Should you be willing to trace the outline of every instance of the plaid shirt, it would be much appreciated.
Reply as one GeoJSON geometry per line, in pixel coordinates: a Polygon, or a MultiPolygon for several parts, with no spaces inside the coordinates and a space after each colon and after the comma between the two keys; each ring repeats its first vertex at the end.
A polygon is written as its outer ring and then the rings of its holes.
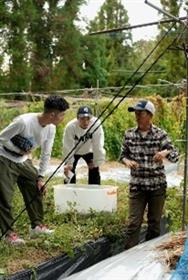
{"type": "Polygon", "coordinates": [[[163,162],[154,162],[153,157],[156,153],[165,149],[170,150],[170,152],[166,159],[172,162],[177,162],[179,156],[177,151],[172,144],[165,131],[153,125],[146,135],[143,136],[137,128],[133,128],[128,130],[125,134],[124,140],[120,157],[121,161],[124,158],[136,161],[139,165],[139,167],[135,169],[131,169],[130,190],[149,190],[151,191],[156,190],[167,185],[165,172],[163,162]]]}

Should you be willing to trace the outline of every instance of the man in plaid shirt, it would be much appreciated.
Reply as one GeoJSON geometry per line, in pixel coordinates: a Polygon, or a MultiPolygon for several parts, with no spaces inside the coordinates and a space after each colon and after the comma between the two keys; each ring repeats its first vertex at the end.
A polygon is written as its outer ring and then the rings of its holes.
{"type": "Polygon", "coordinates": [[[155,112],[155,108],[152,102],[145,100],[140,100],[135,106],[127,108],[129,112],[135,112],[137,127],[128,130],[125,135],[120,158],[126,167],[130,168],[131,176],[129,194],[129,214],[128,225],[126,233],[126,248],[130,248],[139,243],[139,235],[144,213],[146,206],[148,207],[147,220],[148,218],[148,227],[146,237],[147,241],[160,235],[160,221],[165,200],[167,184],[163,161],[166,157],[170,162],[177,162],[179,157],[177,150],[173,146],[165,131],[157,127],[152,124],[152,118],[155,112]]]}

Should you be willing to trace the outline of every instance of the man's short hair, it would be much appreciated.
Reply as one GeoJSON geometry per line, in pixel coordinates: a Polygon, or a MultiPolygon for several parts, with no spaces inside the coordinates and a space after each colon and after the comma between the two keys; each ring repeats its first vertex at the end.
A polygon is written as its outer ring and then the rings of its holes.
{"type": "Polygon", "coordinates": [[[44,103],[44,111],[45,113],[53,111],[57,111],[61,112],[65,111],[69,108],[69,104],[68,103],[63,97],[54,95],[52,95],[47,97],[44,103]]]}

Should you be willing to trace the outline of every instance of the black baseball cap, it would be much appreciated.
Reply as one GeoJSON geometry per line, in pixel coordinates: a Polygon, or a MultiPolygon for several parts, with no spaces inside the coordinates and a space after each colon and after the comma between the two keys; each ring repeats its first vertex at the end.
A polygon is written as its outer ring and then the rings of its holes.
{"type": "Polygon", "coordinates": [[[90,117],[91,118],[93,114],[92,111],[90,107],[86,105],[87,106],[80,106],[77,112],[77,117],[79,118],[86,117],[90,117]]]}

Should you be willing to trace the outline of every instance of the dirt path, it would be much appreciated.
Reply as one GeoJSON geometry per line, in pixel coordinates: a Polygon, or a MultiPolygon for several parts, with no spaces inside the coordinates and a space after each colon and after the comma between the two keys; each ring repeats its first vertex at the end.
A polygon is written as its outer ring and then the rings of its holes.
{"type": "MultiPolygon", "coordinates": [[[[110,179],[116,182],[124,183],[128,183],[130,179],[130,172],[128,168],[127,168],[122,164],[118,162],[114,161],[104,163],[100,168],[101,172],[101,179],[104,180],[110,180],[110,179]]],[[[179,164],[174,164],[167,162],[165,164],[168,187],[175,186],[179,186],[183,178],[182,168],[179,167],[179,164]]],[[[80,160],[77,169],[77,178],[80,179],[87,178],[88,169],[84,161],[80,160]]],[[[52,159],[51,158],[50,165],[47,172],[47,176],[50,176],[59,165],[61,161],[57,159],[52,159]]],[[[63,179],[63,167],[61,167],[55,175],[57,177],[62,177],[63,179]]],[[[38,161],[35,161],[35,165],[38,166],[38,161]]]]}

